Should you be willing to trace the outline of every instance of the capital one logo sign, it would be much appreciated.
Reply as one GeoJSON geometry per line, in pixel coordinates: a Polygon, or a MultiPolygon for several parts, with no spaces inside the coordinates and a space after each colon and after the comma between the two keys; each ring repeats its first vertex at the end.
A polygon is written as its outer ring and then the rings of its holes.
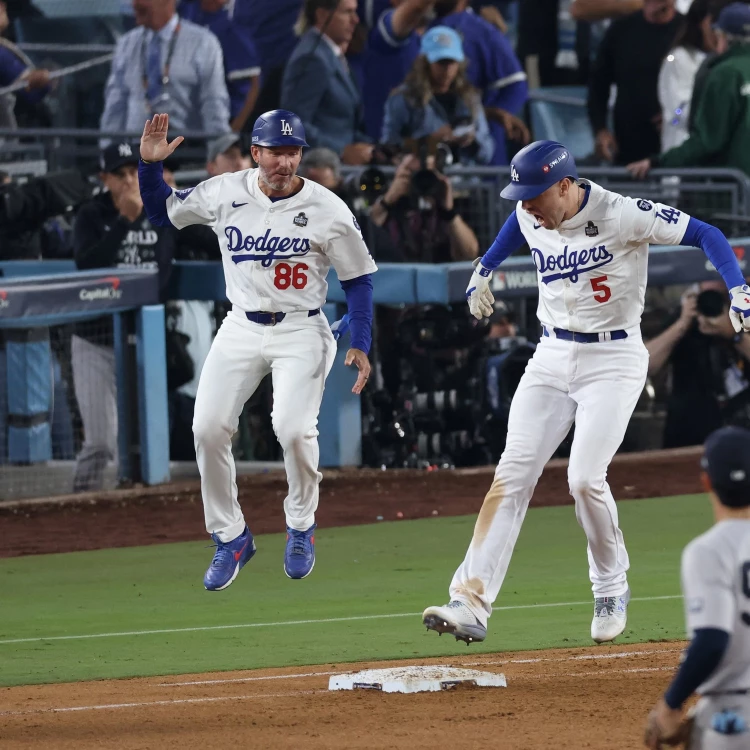
{"type": "Polygon", "coordinates": [[[83,301],[107,300],[120,299],[123,293],[119,288],[121,280],[117,277],[106,277],[95,283],[104,284],[108,286],[91,289],[82,288],[79,293],[79,298],[83,301]]]}
{"type": "Polygon", "coordinates": [[[293,136],[293,130],[291,124],[287,123],[285,120],[281,120],[281,134],[287,136],[285,135],[293,136]]]}

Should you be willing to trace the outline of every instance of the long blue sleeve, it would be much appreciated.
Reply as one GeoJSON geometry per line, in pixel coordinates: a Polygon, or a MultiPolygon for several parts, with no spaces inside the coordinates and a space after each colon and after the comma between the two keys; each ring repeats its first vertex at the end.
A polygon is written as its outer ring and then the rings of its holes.
{"type": "Polygon", "coordinates": [[[744,285],[745,281],[737,259],[729,243],[722,232],[713,226],[691,217],[683,239],[681,245],[700,247],[724,280],[728,289],[744,285]]]}
{"type": "Polygon", "coordinates": [[[492,270],[496,269],[501,263],[521,246],[526,241],[521,231],[517,216],[515,210],[508,218],[491,246],[481,259],[481,265],[485,268],[492,270]]]}
{"type": "Polygon", "coordinates": [[[673,709],[679,709],[698,687],[708,679],[718,666],[728,647],[731,634],[723,630],[712,628],[704,628],[696,630],[685,657],[677,672],[664,697],[666,704],[673,709]]]}
{"type": "Polygon", "coordinates": [[[163,181],[163,166],[162,162],[145,163],[143,160],[139,160],[138,173],[140,192],[147,215],[151,223],[156,226],[172,226],[167,213],[166,201],[172,193],[172,189],[163,181]]]}
{"type": "Polygon", "coordinates": [[[366,274],[349,280],[340,282],[346,297],[351,335],[351,348],[359,349],[365,353],[369,353],[372,335],[373,289],[371,274],[366,274]]]}

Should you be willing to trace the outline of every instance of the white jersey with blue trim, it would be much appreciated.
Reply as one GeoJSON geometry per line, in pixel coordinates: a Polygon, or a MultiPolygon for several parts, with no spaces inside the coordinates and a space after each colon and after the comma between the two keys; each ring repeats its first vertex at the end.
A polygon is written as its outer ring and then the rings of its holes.
{"type": "Polygon", "coordinates": [[[539,291],[538,317],[542,325],[586,333],[602,333],[614,330],[635,330],[639,325],[644,306],[649,243],[669,245],[679,244],[684,237],[690,217],[677,209],[648,200],[625,197],[586,180],[579,180],[580,185],[589,188],[587,201],[576,215],[565,221],[555,230],[544,229],[517,203],[516,212],[521,231],[529,246],[537,272],[539,291]]]}
{"type": "Polygon", "coordinates": [[[179,229],[192,224],[210,225],[219,239],[226,282],[227,298],[242,311],[292,312],[319,308],[325,303],[328,285],[325,279],[332,264],[341,282],[378,271],[366,245],[358,223],[344,202],[327,188],[305,179],[302,189],[293,196],[273,202],[258,186],[258,169],[252,169],[211,178],[190,189],[173,191],[167,200],[167,213],[172,224],[179,229]]]}
{"type": "Polygon", "coordinates": [[[697,629],[709,628],[722,630],[730,634],[729,645],[719,665],[706,682],[697,689],[700,693],[750,689],[750,520],[732,519],[718,522],[711,529],[688,544],[682,555],[681,576],[688,637],[692,639],[697,629]]]}

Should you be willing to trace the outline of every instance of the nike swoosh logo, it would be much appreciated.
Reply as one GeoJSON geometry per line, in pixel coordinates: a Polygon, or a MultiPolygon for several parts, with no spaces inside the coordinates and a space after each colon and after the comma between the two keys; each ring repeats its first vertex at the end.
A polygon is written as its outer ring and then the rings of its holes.
{"type": "Polygon", "coordinates": [[[535,230],[541,227],[541,225],[534,223],[533,228],[535,230]]]}
{"type": "Polygon", "coordinates": [[[234,553],[234,555],[235,561],[239,561],[244,552],[247,548],[249,544],[249,538],[248,540],[241,550],[238,551],[234,553]]]}
{"type": "Polygon", "coordinates": [[[243,203],[240,203],[232,202],[232,207],[235,208],[236,208],[247,205],[247,202],[243,203]]]}

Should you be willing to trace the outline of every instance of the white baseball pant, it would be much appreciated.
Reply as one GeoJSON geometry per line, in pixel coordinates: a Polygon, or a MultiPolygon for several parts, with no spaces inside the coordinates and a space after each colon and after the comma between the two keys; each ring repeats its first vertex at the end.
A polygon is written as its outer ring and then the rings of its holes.
{"type": "Polygon", "coordinates": [[[317,421],[326,379],[335,357],[335,343],[328,323],[323,313],[310,317],[306,311],[290,313],[279,324],[266,326],[249,321],[242,311],[232,309],[226,316],[213,342],[201,373],[196,399],[193,428],[197,460],[200,473],[206,528],[224,542],[232,540],[244,531],[245,521],[237,497],[236,471],[231,444],[244,405],[254,392],[265,375],[271,372],[273,388],[272,425],[283,450],[289,493],[284,502],[287,526],[306,531],[314,522],[322,476],[318,469],[319,458],[317,421]]]}
{"type": "Polygon", "coordinates": [[[74,389],[83,426],[83,445],[76,461],[73,491],[100,490],[104,485],[104,473],[108,463],[117,460],[117,442],[118,420],[114,349],[96,344],[74,334],[71,338],[71,359],[74,389]]]}
{"type": "Polygon", "coordinates": [[[450,598],[465,602],[485,626],[504,579],[532,494],[543,468],[576,421],[568,472],[569,489],[575,501],[575,514],[587,537],[590,580],[595,597],[622,595],[627,589],[628,556],[619,526],[616,505],[606,480],[607,468],[622,440],[647,376],[648,353],[636,328],[626,339],[593,343],[577,343],[544,336],[521,379],[510,408],[506,446],[496,470],[494,479],[479,514],[470,546],[450,585],[450,598]]]}

